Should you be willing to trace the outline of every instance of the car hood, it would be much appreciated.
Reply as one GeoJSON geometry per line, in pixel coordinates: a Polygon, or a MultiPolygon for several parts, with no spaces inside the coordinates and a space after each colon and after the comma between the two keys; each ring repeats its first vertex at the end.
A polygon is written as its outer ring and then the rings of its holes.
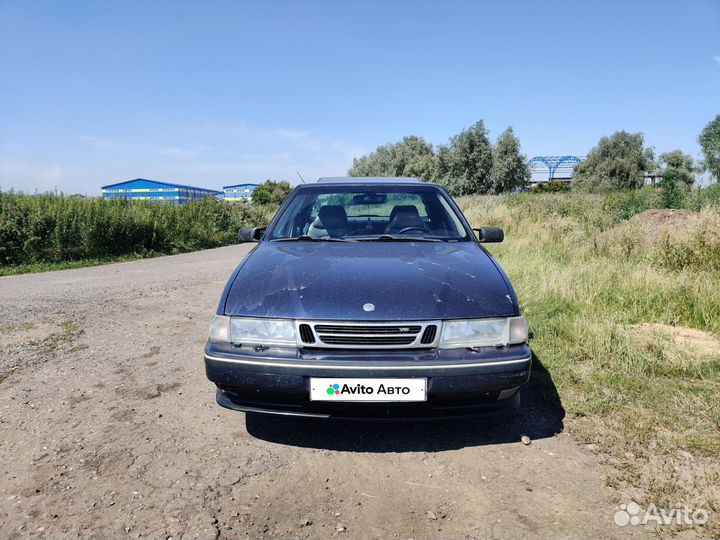
{"type": "Polygon", "coordinates": [[[515,296],[500,268],[485,251],[473,242],[451,243],[405,242],[351,242],[345,243],[321,242],[262,242],[244,261],[227,286],[219,311],[229,315],[324,320],[421,320],[480,317],[511,316],[518,313],[515,296]]]}

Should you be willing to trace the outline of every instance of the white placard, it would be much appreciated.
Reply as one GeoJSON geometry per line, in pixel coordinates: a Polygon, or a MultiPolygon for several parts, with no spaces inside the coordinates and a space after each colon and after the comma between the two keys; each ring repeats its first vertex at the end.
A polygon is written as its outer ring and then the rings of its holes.
{"type": "Polygon", "coordinates": [[[310,379],[310,401],[347,402],[406,402],[427,401],[426,388],[427,382],[425,378],[346,378],[342,377],[332,378],[314,378],[310,379]]]}

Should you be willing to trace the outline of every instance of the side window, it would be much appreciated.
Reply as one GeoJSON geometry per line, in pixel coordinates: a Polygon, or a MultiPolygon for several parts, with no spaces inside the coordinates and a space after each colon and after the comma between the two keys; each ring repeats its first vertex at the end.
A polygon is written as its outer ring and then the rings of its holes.
{"type": "Polygon", "coordinates": [[[459,218],[455,212],[450,206],[444,197],[438,197],[445,211],[450,217],[453,226],[455,230],[451,231],[451,235],[456,235],[461,238],[465,238],[467,234],[459,218]]]}
{"type": "MultiPolygon", "coordinates": [[[[308,205],[313,205],[313,200],[312,196],[304,195],[297,195],[291,201],[285,212],[281,215],[279,220],[272,232],[272,238],[286,238],[296,236],[303,233],[303,229],[306,225],[300,221],[307,215],[307,209],[308,205]]],[[[318,215],[316,210],[314,215],[318,215]]],[[[311,220],[315,217],[309,219],[311,220]]]]}

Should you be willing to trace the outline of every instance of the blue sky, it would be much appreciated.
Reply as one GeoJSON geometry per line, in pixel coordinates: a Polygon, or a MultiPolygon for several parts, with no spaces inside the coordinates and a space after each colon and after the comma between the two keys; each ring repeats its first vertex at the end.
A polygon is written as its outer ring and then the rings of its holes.
{"type": "Polygon", "coordinates": [[[516,130],[526,154],[586,154],[600,137],[620,129],[645,132],[647,143],[659,152],[679,148],[698,156],[697,134],[720,110],[720,4],[717,0],[560,2],[402,1],[269,2],[211,1],[72,1],[0,0],[0,189],[47,190],[96,194],[102,184],[139,177],[212,186],[277,177],[297,182],[296,169],[307,178],[345,174],[354,155],[362,155],[379,145],[414,133],[437,145],[482,118],[494,137],[509,125],[516,130]]]}

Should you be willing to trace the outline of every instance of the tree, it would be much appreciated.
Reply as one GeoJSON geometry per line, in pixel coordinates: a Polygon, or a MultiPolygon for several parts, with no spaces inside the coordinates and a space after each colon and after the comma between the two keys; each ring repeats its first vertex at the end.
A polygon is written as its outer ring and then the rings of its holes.
{"type": "Polygon", "coordinates": [[[690,186],[694,183],[696,173],[698,169],[690,155],[684,153],[680,150],[674,150],[672,151],[663,153],[658,157],[662,167],[661,177],[664,188],[668,183],[681,183],[690,186]]]}
{"type": "Polygon", "coordinates": [[[490,192],[492,187],[491,173],[493,161],[491,144],[488,138],[488,132],[482,119],[468,129],[462,131],[451,138],[449,145],[441,145],[438,150],[436,165],[436,175],[439,180],[448,187],[454,195],[463,195],[490,192]]]}
{"type": "Polygon", "coordinates": [[[600,191],[630,189],[634,189],[644,186],[644,174],[654,168],[654,157],[652,149],[644,147],[644,137],[642,133],[629,133],[625,131],[619,131],[608,137],[602,137],[597,145],[589,153],[586,160],[575,166],[573,181],[573,187],[577,187],[591,191],[600,191]]]}
{"type": "Polygon", "coordinates": [[[716,115],[715,119],[708,123],[699,135],[698,140],[703,152],[704,158],[703,166],[705,170],[709,171],[716,181],[720,182],[720,115],[716,115]]]}
{"type": "Polygon", "coordinates": [[[663,208],[674,209],[679,209],[684,207],[685,203],[685,192],[680,188],[675,180],[667,180],[663,178],[662,185],[662,204],[663,208]]]}
{"type": "Polygon", "coordinates": [[[527,157],[520,152],[520,141],[515,135],[511,127],[508,127],[498,138],[493,153],[493,163],[491,175],[492,183],[492,192],[497,193],[516,190],[518,188],[523,188],[528,184],[530,177],[530,169],[527,163],[527,157]]]}
{"type": "Polygon", "coordinates": [[[253,192],[252,199],[253,203],[258,204],[281,204],[293,188],[287,181],[273,181],[268,179],[263,183],[256,187],[253,192]]]}
{"type": "Polygon", "coordinates": [[[420,137],[414,136],[408,136],[396,143],[390,143],[380,146],[372,153],[353,160],[353,166],[349,171],[349,175],[358,177],[367,176],[382,176],[417,177],[424,181],[431,181],[434,170],[434,157],[433,146],[420,137]]]}

